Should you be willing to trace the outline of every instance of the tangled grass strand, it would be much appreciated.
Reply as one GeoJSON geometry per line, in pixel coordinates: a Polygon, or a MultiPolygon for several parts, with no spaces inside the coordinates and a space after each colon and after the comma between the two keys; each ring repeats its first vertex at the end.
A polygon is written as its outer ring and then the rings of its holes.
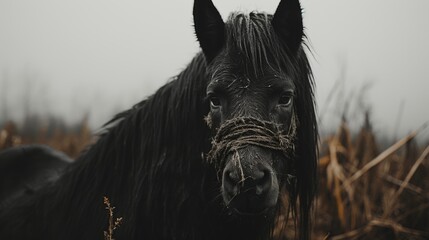
{"type": "Polygon", "coordinates": [[[226,158],[231,153],[236,152],[240,149],[250,145],[279,151],[286,155],[290,154],[291,150],[293,151],[293,140],[296,134],[296,120],[293,113],[290,126],[287,132],[282,128],[282,125],[267,121],[257,119],[252,117],[236,118],[225,121],[218,130],[217,133],[212,142],[212,148],[207,156],[207,160],[215,165],[218,169],[223,166],[226,158]]]}

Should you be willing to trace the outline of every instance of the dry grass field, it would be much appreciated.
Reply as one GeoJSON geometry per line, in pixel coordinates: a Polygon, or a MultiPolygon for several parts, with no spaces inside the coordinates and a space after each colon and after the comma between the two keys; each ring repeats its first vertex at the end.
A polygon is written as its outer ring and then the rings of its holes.
{"type": "Polygon", "coordinates": [[[345,239],[429,239],[429,157],[429,146],[422,148],[417,145],[415,138],[418,132],[414,132],[394,143],[386,149],[381,148],[368,120],[356,136],[352,136],[346,122],[343,122],[339,127],[337,133],[322,140],[321,145],[321,157],[319,161],[319,193],[315,215],[315,235],[324,238],[336,240],[345,239]]]}
{"type": "MultiPolygon", "coordinates": [[[[346,121],[339,126],[337,132],[330,135],[321,137],[318,196],[314,213],[313,234],[313,239],[330,239],[334,240],[347,239],[429,239],[429,146],[420,147],[416,142],[415,138],[417,131],[406,136],[386,148],[382,148],[368,120],[367,119],[357,134],[352,134],[346,121]]],[[[54,129],[38,126],[37,131],[27,134],[21,130],[29,127],[24,126],[19,129],[12,121],[0,126],[0,150],[5,148],[22,144],[37,143],[47,144],[74,157],[92,141],[92,134],[85,120],[71,130],[66,128],[54,129]]],[[[287,217],[279,219],[280,225],[287,217]]]]}

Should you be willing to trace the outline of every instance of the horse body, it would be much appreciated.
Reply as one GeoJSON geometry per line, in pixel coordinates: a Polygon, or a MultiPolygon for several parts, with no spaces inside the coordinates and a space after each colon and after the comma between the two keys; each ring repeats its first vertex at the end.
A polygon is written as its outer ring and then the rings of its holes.
{"type": "Polygon", "coordinates": [[[197,37],[203,51],[194,58],[186,69],[150,97],[116,116],[97,141],[70,166],[59,180],[29,197],[16,202],[11,206],[0,210],[0,239],[100,239],[107,228],[108,216],[102,202],[103,196],[108,196],[118,218],[123,216],[123,223],[114,233],[115,239],[270,239],[275,222],[281,211],[293,210],[301,239],[308,239],[309,214],[314,188],[317,131],[315,121],[310,70],[301,44],[302,26],[295,33],[296,21],[300,22],[301,10],[298,1],[282,0],[274,16],[265,14],[232,14],[225,24],[210,0],[196,0],[194,7],[194,18],[197,37]],[[280,199],[283,193],[288,194],[290,206],[282,206],[280,199]],[[290,33],[276,33],[271,24],[290,33]],[[231,144],[226,141],[228,132],[233,134],[231,144]],[[281,40],[283,36],[297,35],[291,40],[281,40]],[[290,28],[283,20],[295,27],[290,28]]]}
{"type": "Polygon", "coordinates": [[[72,161],[72,159],[63,153],[42,145],[27,145],[10,148],[0,153],[0,206],[4,207],[14,200],[25,195],[31,195],[49,182],[52,182],[58,179],[62,172],[72,161]]]}

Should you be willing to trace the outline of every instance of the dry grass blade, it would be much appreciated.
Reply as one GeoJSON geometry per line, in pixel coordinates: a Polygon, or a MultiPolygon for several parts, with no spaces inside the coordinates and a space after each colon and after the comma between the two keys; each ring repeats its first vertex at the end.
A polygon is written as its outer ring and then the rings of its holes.
{"type": "Polygon", "coordinates": [[[329,239],[333,240],[356,239],[366,234],[367,234],[376,228],[386,228],[391,229],[397,234],[402,233],[400,234],[405,234],[409,236],[419,237],[424,238],[429,237],[428,233],[408,228],[405,227],[395,222],[388,220],[376,219],[372,219],[368,224],[361,228],[352,230],[348,232],[334,236],[329,239]]]}
{"type": "Polygon", "coordinates": [[[368,233],[370,229],[370,226],[367,225],[367,226],[357,229],[349,231],[345,233],[334,236],[329,239],[334,240],[343,240],[348,239],[346,240],[354,239],[358,238],[368,233]]]}
{"type": "Polygon", "coordinates": [[[109,200],[106,196],[105,198],[104,196],[103,201],[106,206],[107,207],[105,207],[108,212],[109,218],[109,223],[108,230],[106,231],[104,231],[104,239],[107,240],[114,240],[113,235],[115,230],[119,227],[122,222],[122,217],[120,217],[115,219],[113,218],[114,212],[112,211],[116,208],[112,206],[111,205],[109,200]]]}
{"type": "Polygon", "coordinates": [[[347,179],[344,183],[345,186],[352,183],[358,179],[371,169],[386,159],[404,145],[410,141],[415,138],[418,132],[416,131],[415,131],[404,138],[400,140],[383,152],[374,159],[368,163],[359,170],[354,173],[351,177],[347,179]]]}
{"type": "Polygon", "coordinates": [[[405,227],[395,222],[387,220],[381,219],[373,219],[369,224],[369,226],[374,227],[390,228],[391,229],[397,234],[400,233],[414,236],[419,237],[429,237],[428,233],[408,228],[405,227]]]}
{"type": "MultiPolygon", "coordinates": [[[[418,206],[413,209],[408,210],[401,215],[395,218],[399,221],[400,221],[409,216],[415,216],[415,215],[424,211],[428,211],[426,210],[429,209],[429,203],[425,203],[427,204],[422,204],[418,206]]],[[[429,234],[429,232],[426,233],[429,234]]]]}
{"type": "Polygon", "coordinates": [[[336,138],[335,138],[330,142],[329,146],[330,152],[330,159],[331,159],[328,170],[331,171],[330,175],[334,178],[332,179],[331,177],[330,181],[334,180],[334,197],[336,201],[337,205],[337,208],[338,216],[343,227],[344,226],[346,225],[344,205],[343,200],[341,195],[340,180],[346,179],[341,166],[338,162],[337,155],[337,148],[339,144],[336,138]]]}
{"type": "Polygon", "coordinates": [[[5,145],[8,134],[6,130],[2,129],[0,131],[0,150],[4,144],[5,145]]]}
{"type": "Polygon", "coordinates": [[[388,205],[386,212],[383,215],[383,217],[388,217],[391,213],[393,208],[396,203],[399,196],[407,186],[412,177],[417,170],[418,166],[419,167],[429,154],[429,146],[428,146],[414,164],[407,175],[405,179],[402,183],[400,187],[395,193],[388,205]]]}
{"type": "MultiPolygon", "coordinates": [[[[406,189],[412,192],[429,199],[429,193],[427,193],[421,188],[412,184],[409,183],[405,185],[404,189],[406,189]]],[[[384,177],[385,180],[390,183],[396,185],[400,187],[403,185],[404,181],[397,179],[389,175],[384,177]]]]}

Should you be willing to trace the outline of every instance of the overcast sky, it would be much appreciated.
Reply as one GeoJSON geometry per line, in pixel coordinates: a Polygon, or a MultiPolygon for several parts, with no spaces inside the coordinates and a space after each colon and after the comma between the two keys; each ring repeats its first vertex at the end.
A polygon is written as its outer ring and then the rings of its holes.
{"type": "MultiPolygon", "coordinates": [[[[98,126],[107,120],[114,112],[128,107],[152,93],[172,76],[180,72],[199,50],[192,28],[192,0],[186,0],[77,0],[69,1],[47,0],[0,0],[0,95],[0,106],[15,105],[15,111],[6,113],[18,118],[24,105],[23,96],[28,95],[30,110],[43,113],[52,112],[71,121],[79,119],[84,111],[89,111],[92,125],[98,126]]],[[[400,132],[405,133],[420,126],[429,119],[429,76],[429,0],[362,0],[358,1],[338,0],[302,0],[304,11],[304,23],[313,53],[312,61],[317,87],[318,110],[323,117],[323,125],[336,125],[342,111],[341,103],[349,99],[355,99],[351,105],[355,106],[362,91],[365,104],[371,107],[375,127],[378,131],[396,133],[396,122],[400,122],[400,132]],[[327,107],[328,94],[340,83],[332,103],[327,107]],[[366,91],[359,90],[368,87],[366,91]]],[[[225,20],[230,11],[238,10],[249,11],[254,9],[273,13],[279,1],[269,0],[213,0],[225,20]]],[[[353,114],[356,107],[351,107],[350,121],[361,122],[361,114],[353,114]]]]}

